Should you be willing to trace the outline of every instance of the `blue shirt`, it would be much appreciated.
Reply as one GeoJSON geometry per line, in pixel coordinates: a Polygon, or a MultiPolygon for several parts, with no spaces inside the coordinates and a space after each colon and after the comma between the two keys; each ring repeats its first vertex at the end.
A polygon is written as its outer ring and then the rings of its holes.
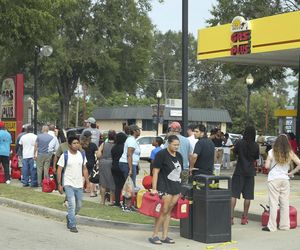
{"type": "Polygon", "coordinates": [[[154,160],[156,155],[162,148],[159,146],[157,147],[155,147],[151,152],[150,159],[153,160],[154,160]]]}
{"type": "Polygon", "coordinates": [[[52,136],[47,133],[42,133],[37,136],[37,142],[36,140],[38,152],[39,156],[41,154],[48,154],[48,150],[49,144],[53,139],[53,136],[52,136]]]}
{"type": "Polygon", "coordinates": [[[12,139],[10,133],[6,130],[2,130],[4,129],[0,130],[0,155],[3,156],[9,156],[10,154],[10,144],[12,143],[12,139]]]}

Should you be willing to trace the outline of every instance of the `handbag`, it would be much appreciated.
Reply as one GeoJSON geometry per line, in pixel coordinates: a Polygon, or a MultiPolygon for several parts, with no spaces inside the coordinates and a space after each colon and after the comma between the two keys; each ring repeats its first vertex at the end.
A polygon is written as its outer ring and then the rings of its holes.
{"type": "Polygon", "coordinates": [[[100,177],[99,170],[99,162],[97,161],[94,166],[91,174],[90,175],[89,179],[91,183],[98,184],[99,182],[100,177]]]}

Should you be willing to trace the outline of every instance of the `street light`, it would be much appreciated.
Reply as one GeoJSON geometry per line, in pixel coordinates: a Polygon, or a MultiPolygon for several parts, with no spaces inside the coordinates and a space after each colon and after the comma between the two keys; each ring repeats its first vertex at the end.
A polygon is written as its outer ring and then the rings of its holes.
{"type": "Polygon", "coordinates": [[[250,107],[250,101],[251,87],[254,82],[254,79],[251,73],[247,76],[246,80],[247,88],[247,124],[246,122],[247,126],[249,125],[250,113],[249,115],[250,107]]]}
{"type": "Polygon", "coordinates": [[[43,46],[35,46],[35,50],[34,65],[34,133],[37,134],[37,98],[38,100],[37,92],[37,80],[38,72],[37,66],[38,60],[38,56],[44,57],[48,57],[52,54],[53,50],[53,49],[51,46],[47,45],[43,46]]]}
{"type": "Polygon", "coordinates": [[[162,93],[160,89],[159,89],[156,94],[157,100],[157,120],[156,124],[157,122],[156,136],[158,136],[159,125],[160,111],[160,100],[162,97],[162,93]]]}

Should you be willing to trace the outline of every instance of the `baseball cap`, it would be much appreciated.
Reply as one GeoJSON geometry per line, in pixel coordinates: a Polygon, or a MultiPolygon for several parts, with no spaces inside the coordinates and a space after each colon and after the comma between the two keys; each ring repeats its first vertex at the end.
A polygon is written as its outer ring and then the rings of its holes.
{"type": "Polygon", "coordinates": [[[96,122],[95,118],[91,117],[90,117],[86,120],[84,121],[90,123],[92,124],[95,124],[96,122]]]}
{"type": "Polygon", "coordinates": [[[84,131],[83,135],[86,137],[91,137],[92,135],[91,131],[87,130],[88,131],[84,131]]]}
{"type": "Polygon", "coordinates": [[[181,131],[181,127],[180,123],[175,121],[176,122],[172,122],[169,126],[169,129],[172,131],[179,131],[180,132],[181,131]]]}
{"type": "Polygon", "coordinates": [[[0,128],[4,128],[5,127],[5,123],[2,121],[0,121],[0,128]]]}

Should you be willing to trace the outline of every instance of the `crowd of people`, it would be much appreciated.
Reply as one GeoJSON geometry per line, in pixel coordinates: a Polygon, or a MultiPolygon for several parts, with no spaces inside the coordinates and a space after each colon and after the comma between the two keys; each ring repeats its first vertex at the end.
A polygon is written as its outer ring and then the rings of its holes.
{"type": "MultiPolygon", "coordinates": [[[[135,187],[141,150],[137,140],[142,130],[135,124],[125,127],[124,132],[116,133],[113,129],[108,132],[107,138],[104,142],[100,142],[100,132],[97,128],[95,119],[91,117],[86,121],[86,127],[79,137],[74,131],[67,132],[66,138],[63,131],[53,125],[44,125],[38,135],[33,134],[33,126],[27,126],[18,136],[16,142],[16,152],[22,172],[21,180],[23,187],[41,187],[44,179],[49,177],[49,168],[52,167],[56,178],[57,188],[60,193],[65,193],[65,201],[68,208],[67,225],[71,232],[78,232],[75,217],[81,207],[83,192],[90,193],[90,198],[100,196],[100,205],[118,206],[125,212],[137,211],[130,198],[122,197],[122,190],[126,179],[130,176],[135,187]]],[[[232,179],[232,199],[231,203],[232,213],[231,223],[235,224],[233,216],[237,200],[242,195],[244,199],[244,209],[240,224],[246,225],[248,221],[248,214],[251,201],[254,197],[254,190],[256,170],[255,165],[262,152],[262,137],[258,137],[256,142],[256,132],[254,127],[246,127],[242,138],[233,145],[228,134],[223,134],[219,128],[211,130],[209,137],[206,128],[203,124],[192,125],[188,126],[188,137],[181,136],[182,130],[180,123],[172,121],[168,128],[167,138],[155,137],[152,143],[154,147],[150,156],[150,174],[152,178],[152,194],[161,194],[164,204],[160,217],[155,220],[153,235],[149,240],[152,244],[175,243],[168,235],[170,214],[179,197],[181,184],[190,182],[193,176],[199,174],[213,175],[215,166],[222,166],[225,170],[230,168],[230,157],[232,148],[237,160],[232,179]],[[161,239],[157,234],[161,226],[163,230],[161,239]]],[[[293,134],[278,136],[272,149],[268,151],[265,167],[269,169],[268,181],[270,212],[270,221],[264,231],[277,231],[276,217],[278,204],[280,204],[280,221],[279,230],[289,230],[289,178],[300,169],[300,161],[295,151],[296,147],[293,134]],[[290,166],[294,162],[293,170],[289,173],[290,166]]],[[[5,128],[5,124],[0,121],[0,159],[5,171],[6,184],[10,184],[9,164],[11,137],[5,128]]]]}

